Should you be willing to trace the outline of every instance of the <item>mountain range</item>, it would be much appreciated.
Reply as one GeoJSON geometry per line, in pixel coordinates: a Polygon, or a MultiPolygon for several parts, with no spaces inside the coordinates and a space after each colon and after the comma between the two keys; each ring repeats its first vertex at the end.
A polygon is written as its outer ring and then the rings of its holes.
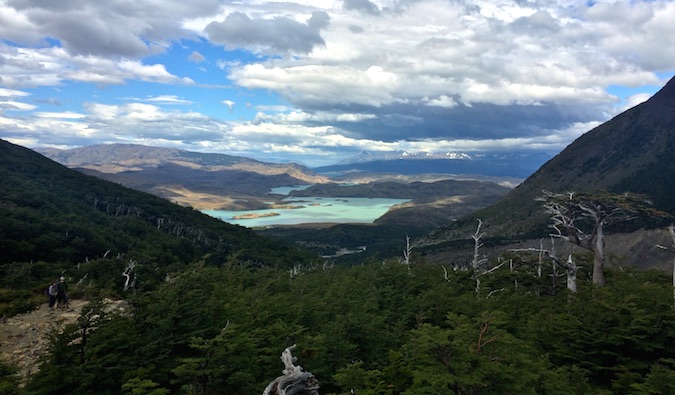
{"type": "Polygon", "coordinates": [[[223,154],[191,152],[177,149],[124,144],[90,146],[67,150],[49,149],[40,149],[40,153],[68,167],[77,169],[85,173],[166,198],[183,205],[201,209],[227,209],[238,210],[262,208],[265,200],[270,200],[265,196],[271,188],[299,184],[327,183],[328,179],[305,167],[295,164],[279,164],[262,162],[247,158],[223,154]]]}
{"type": "Polygon", "coordinates": [[[543,164],[550,159],[551,155],[541,152],[512,152],[506,153],[498,152],[474,153],[450,152],[440,153],[393,151],[385,152],[372,152],[364,151],[357,155],[346,159],[334,165],[319,167],[312,169],[320,173],[333,175],[358,172],[377,173],[389,173],[406,175],[437,174],[470,175],[474,178],[483,177],[510,177],[523,179],[533,173],[543,164]]]}
{"type": "Polygon", "coordinates": [[[404,159],[415,160],[438,159],[463,159],[470,160],[471,158],[470,154],[459,152],[450,152],[438,153],[422,151],[420,152],[394,151],[377,151],[373,152],[367,151],[362,151],[360,154],[344,159],[335,164],[338,165],[345,165],[357,163],[369,162],[379,160],[389,160],[404,159]]]}

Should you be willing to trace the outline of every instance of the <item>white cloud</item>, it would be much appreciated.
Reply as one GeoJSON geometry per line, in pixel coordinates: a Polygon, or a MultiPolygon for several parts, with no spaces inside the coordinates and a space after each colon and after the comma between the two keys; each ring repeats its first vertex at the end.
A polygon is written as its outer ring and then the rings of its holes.
{"type": "Polygon", "coordinates": [[[298,110],[290,110],[286,108],[270,109],[276,112],[271,114],[263,111],[257,113],[255,118],[252,123],[257,124],[265,122],[271,122],[277,124],[292,124],[294,125],[312,123],[349,122],[360,122],[376,118],[375,114],[351,113],[338,113],[322,112],[308,113],[298,110]]]}
{"type": "Polygon", "coordinates": [[[177,95],[159,95],[161,96],[150,97],[143,99],[139,99],[146,102],[162,104],[167,105],[184,105],[193,104],[193,102],[189,100],[180,99],[177,95]]]}
{"type": "Polygon", "coordinates": [[[11,89],[4,88],[0,88],[0,113],[3,111],[27,111],[34,110],[37,106],[15,100],[16,99],[20,99],[26,97],[30,95],[28,92],[11,89]]]}
{"type": "Polygon", "coordinates": [[[189,57],[187,58],[191,61],[196,63],[200,63],[206,60],[206,59],[203,55],[196,51],[193,51],[189,57]]]}
{"type": "Polygon", "coordinates": [[[188,2],[177,0],[167,0],[160,3],[140,0],[131,2],[93,2],[85,0],[75,0],[55,3],[38,0],[8,1],[2,0],[0,4],[1,15],[5,16],[0,25],[0,36],[18,44],[34,45],[49,38],[59,40],[65,49],[74,54],[122,57],[139,57],[162,51],[174,40],[192,36],[191,33],[182,27],[182,19],[210,15],[218,11],[220,1],[214,0],[196,0],[188,2]]]}
{"type": "Polygon", "coordinates": [[[348,66],[316,66],[310,65],[285,68],[276,67],[268,68],[261,64],[253,64],[234,70],[230,74],[230,78],[236,80],[239,85],[251,89],[269,89],[281,92],[285,95],[292,98],[301,105],[307,102],[316,102],[328,104],[341,104],[353,103],[377,107],[397,100],[392,94],[398,84],[396,75],[383,69],[379,66],[370,66],[364,69],[358,69],[348,66]]]}
{"type": "Polygon", "coordinates": [[[640,93],[642,94],[637,94],[629,96],[625,101],[623,106],[618,109],[618,113],[623,112],[642,103],[646,101],[650,98],[649,94],[640,93]]]}
{"type": "Polygon", "coordinates": [[[121,61],[117,66],[123,74],[129,75],[127,78],[134,78],[143,81],[156,82],[169,84],[171,83],[194,84],[194,81],[187,77],[181,78],[174,76],[168,72],[163,64],[145,65],[138,61],[121,61]]]}
{"type": "Polygon", "coordinates": [[[452,108],[458,105],[452,98],[446,95],[442,95],[437,98],[433,99],[426,97],[421,100],[429,106],[448,108],[452,108]]]}
{"type": "Polygon", "coordinates": [[[80,113],[71,112],[67,111],[68,112],[35,112],[34,115],[39,118],[45,118],[66,119],[81,119],[85,117],[85,115],[80,113]]]}
{"type": "Polygon", "coordinates": [[[229,111],[231,112],[233,110],[235,103],[234,101],[228,100],[225,100],[221,101],[221,103],[227,106],[229,111]]]}
{"type": "Polygon", "coordinates": [[[34,110],[37,106],[26,103],[8,100],[9,101],[0,101],[0,109],[2,109],[6,111],[12,110],[19,111],[27,111],[34,110]]]}
{"type": "Polygon", "coordinates": [[[23,91],[16,90],[4,88],[0,88],[0,98],[22,97],[23,97],[31,95],[30,94],[30,93],[23,91]]]}
{"type": "Polygon", "coordinates": [[[0,64],[0,82],[9,87],[59,86],[71,81],[83,82],[106,85],[115,85],[122,84],[129,80],[136,80],[167,84],[183,84],[190,85],[195,83],[190,78],[174,76],[166,70],[165,66],[160,64],[146,65],[136,60],[126,60],[110,59],[98,56],[82,55],[72,56],[62,48],[54,47],[33,49],[27,48],[18,48],[0,43],[0,55],[3,60],[0,64]]]}
{"type": "MultiPolygon", "coordinates": [[[[522,8],[515,2],[477,2],[480,12],[467,12],[468,4],[433,1],[421,1],[409,4],[405,13],[368,19],[369,30],[356,39],[345,31],[354,19],[338,10],[331,12],[331,25],[325,33],[326,48],[315,50],[299,62],[272,62],[268,65],[243,65],[230,76],[244,86],[272,88],[284,93],[296,103],[317,99],[316,89],[310,89],[302,81],[314,81],[329,73],[332,78],[321,81],[329,91],[334,85],[344,89],[342,98],[362,104],[362,91],[374,86],[369,78],[353,78],[358,71],[363,72],[374,65],[389,74],[396,84],[388,87],[379,104],[385,104],[394,99],[408,100],[445,95],[449,97],[457,96],[463,101],[503,104],[512,103],[533,103],[542,100],[565,101],[570,99],[609,102],[611,98],[601,92],[606,85],[630,76],[644,83],[655,83],[655,73],[638,69],[635,64],[616,61],[595,40],[594,35],[609,30],[613,37],[622,37],[625,20],[619,20],[604,26],[584,25],[577,15],[571,15],[566,5],[530,2],[522,8]],[[477,94],[481,86],[494,86],[496,81],[502,85],[477,94]],[[334,61],[349,63],[338,68],[334,61]],[[340,80],[340,76],[347,76],[348,84],[340,80]],[[542,33],[542,26],[549,26],[550,30],[542,33]]],[[[672,39],[649,35],[659,43],[672,39]]],[[[328,94],[325,100],[335,102],[334,95],[328,94]]],[[[675,36],[675,28],[669,27],[667,31],[675,36]]],[[[657,4],[639,7],[663,7],[657,4]]],[[[666,60],[672,68],[674,61],[666,60]]]]}

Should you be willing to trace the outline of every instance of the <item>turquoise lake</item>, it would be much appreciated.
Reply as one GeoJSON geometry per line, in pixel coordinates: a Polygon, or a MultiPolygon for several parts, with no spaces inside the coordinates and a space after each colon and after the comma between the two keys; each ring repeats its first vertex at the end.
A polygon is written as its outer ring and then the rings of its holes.
{"type": "MultiPolygon", "coordinates": [[[[308,223],[371,223],[384,214],[394,205],[410,201],[406,199],[374,198],[342,197],[338,198],[328,197],[290,197],[283,199],[282,203],[298,208],[281,209],[277,208],[260,210],[234,211],[220,210],[202,210],[206,214],[218,218],[226,222],[248,227],[253,227],[279,225],[292,225],[308,223]],[[235,216],[249,214],[262,215],[276,213],[280,215],[247,219],[234,219],[235,216]]],[[[303,189],[309,186],[295,186],[291,187],[275,188],[269,194],[286,195],[292,190],[303,189]]]]}

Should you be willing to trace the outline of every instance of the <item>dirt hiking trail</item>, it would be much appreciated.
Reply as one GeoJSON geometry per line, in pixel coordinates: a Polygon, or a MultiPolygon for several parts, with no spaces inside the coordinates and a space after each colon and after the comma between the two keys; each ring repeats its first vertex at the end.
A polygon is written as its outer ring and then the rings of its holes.
{"type": "Polygon", "coordinates": [[[27,377],[38,370],[39,358],[46,353],[48,345],[48,334],[53,330],[61,330],[68,324],[75,323],[79,317],[81,310],[89,302],[82,300],[70,300],[70,308],[49,310],[47,303],[41,305],[33,311],[8,318],[3,318],[0,322],[0,356],[1,360],[17,367],[21,382],[25,382],[27,377]]]}

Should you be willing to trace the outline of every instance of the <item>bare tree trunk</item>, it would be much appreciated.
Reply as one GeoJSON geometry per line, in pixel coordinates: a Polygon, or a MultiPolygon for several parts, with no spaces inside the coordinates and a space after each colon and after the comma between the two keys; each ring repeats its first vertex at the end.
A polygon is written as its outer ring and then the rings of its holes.
{"type": "Polygon", "coordinates": [[[410,270],[410,256],[413,248],[410,244],[410,237],[406,235],[406,247],[404,251],[403,252],[403,264],[405,264],[410,270]]]}
{"type": "Polygon", "coordinates": [[[555,262],[553,264],[552,262],[551,283],[551,292],[550,290],[551,295],[556,295],[557,291],[558,272],[558,268],[555,262]]]}
{"type": "Polygon", "coordinates": [[[471,265],[474,281],[475,279],[475,292],[477,296],[480,296],[480,276],[485,273],[482,273],[483,266],[487,261],[487,259],[479,259],[479,249],[484,245],[480,242],[484,234],[481,229],[483,223],[481,219],[477,218],[478,223],[477,228],[475,233],[471,236],[474,241],[474,253],[471,265]]]}
{"type": "Polygon", "coordinates": [[[130,288],[134,288],[135,286],[136,276],[135,272],[132,279],[131,275],[135,268],[137,263],[134,260],[130,259],[122,274],[123,277],[125,277],[125,281],[124,288],[125,291],[129,289],[130,288]]]}
{"type": "Polygon", "coordinates": [[[294,366],[296,358],[292,356],[291,351],[297,346],[294,345],[285,349],[282,354],[281,359],[286,369],[282,370],[283,375],[278,377],[270,383],[265,389],[262,395],[319,395],[318,389],[319,387],[318,382],[312,373],[304,372],[301,366],[294,366]]]}
{"type": "Polygon", "coordinates": [[[595,238],[595,242],[593,246],[594,259],[593,262],[593,284],[600,286],[605,286],[604,269],[605,254],[604,251],[604,239],[603,224],[601,220],[597,226],[595,238]]]}
{"type": "Polygon", "coordinates": [[[572,258],[572,254],[570,254],[568,258],[566,270],[567,278],[567,289],[576,294],[577,290],[577,267],[572,258]]]}

